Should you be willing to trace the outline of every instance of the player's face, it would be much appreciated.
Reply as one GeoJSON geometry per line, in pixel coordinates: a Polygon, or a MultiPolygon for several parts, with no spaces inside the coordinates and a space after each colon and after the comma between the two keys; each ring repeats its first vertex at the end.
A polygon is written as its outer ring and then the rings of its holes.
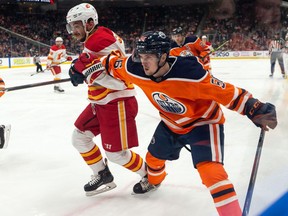
{"type": "Polygon", "coordinates": [[[72,29],[72,34],[78,41],[82,41],[84,37],[85,39],[86,35],[85,29],[82,23],[82,21],[76,21],[71,23],[70,24],[70,25],[72,29]]]}
{"type": "Polygon", "coordinates": [[[182,44],[184,37],[184,36],[180,34],[175,34],[177,35],[173,35],[172,38],[178,45],[182,44]]]}
{"type": "Polygon", "coordinates": [[[139,54],[140,58],[145,74],[149,76],[154,74],[155,72],[158,68],[158,66],[159,60],[155,54],[139,54]]]}
{"type": "Polygon", "coordinates": [[[58,41],[56,41],[56,46],[61,47],[63,43],[64,42],[58,41]]]}

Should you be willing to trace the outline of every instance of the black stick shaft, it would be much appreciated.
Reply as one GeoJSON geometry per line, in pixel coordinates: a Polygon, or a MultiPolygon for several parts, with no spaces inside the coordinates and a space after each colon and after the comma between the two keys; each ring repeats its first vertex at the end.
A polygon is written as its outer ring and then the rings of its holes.
{"type": "Polygon", "coordinates": [[[2,90],[5,91],[5,92],[19,90],[29,88],[35,87],[48,85],[60,83],[70,81],[71,79],[69,78],[65,78],[67,79],[56,80],[43,82],[30,84],[18,86],[13,87],[9,87],[2,90]]]}
{"type": "Polygon", "coordinates": [[[257,174],[262,148],[265,135],[265,130],[263,129],[261,129],[261,131],[259,139],[255,157],[254,160],[254,162],[252,170],[249,184],[243,209],[243,213],[242,216],[247,216],[249,213],[250,206],[254,188],[257,174]]]}

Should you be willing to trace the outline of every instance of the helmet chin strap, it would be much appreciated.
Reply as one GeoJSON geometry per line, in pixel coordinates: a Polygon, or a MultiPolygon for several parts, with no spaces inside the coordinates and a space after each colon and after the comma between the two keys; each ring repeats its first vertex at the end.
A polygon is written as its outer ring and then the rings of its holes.
{"type": "Polygon", "coordinates": [[[158,62],[158,66],[157,70],[151,75],[149,76],[151,80],[156,82],[158,83],[162,81],[163,81],[163,75],[158,77],[153,76],[158,73],[161,68],[164,67],[167,61],[167,58],[162,65],[159,64],[160,62],[160,58],[161,60],[162,55],[161,55],[158,62]]]}
{"type": "Polygon", "coordinates": [[[159,64],[162,56],[162,54],[159,58],[158,62],[158,66],[157,70],[150,76],[154,76],[157,72],[158,73],[159,70],[165,65],[166,61],[161,65],[159,64]]]}
{"type": "Polygon", "coordinates": [[[84,42],[85,42],[91,32],[95,29],[96,25],[95,25],[91,28],[92,29],[88,31],[87,28],[86,24],[85,26],[85,34],[86,32],[85,36],[86,37],[84,37],[79,41],[84,42]]]}

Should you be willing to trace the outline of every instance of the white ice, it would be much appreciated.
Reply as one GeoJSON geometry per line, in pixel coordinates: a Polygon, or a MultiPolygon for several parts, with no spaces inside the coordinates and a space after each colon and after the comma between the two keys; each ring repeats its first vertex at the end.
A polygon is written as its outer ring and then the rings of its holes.
{"type": "MultiPolygon", "coordinates": [[[[0,149],[0,216],[90,216],[100,215],[111,216],[125,216],[129,215],[146,216],[172,216],[176,215],[187,216],[212,216],[217,215],[212,199],[207,189],[202,184],[197,172],[193,167],[189,152],[183,148],[180,159],[166,164],[168,175],[158,191],[145,195],[131,195],[133,185],[140,180],[139,176],[113,163],[109,164],[117,185],[117,189],[92,197],[86,197],[82,188],[90,179],[91,172],[71,143],[71,135],[74,128],[73,123],[84,108],[88,104],[85,85],[74,87],[69,82],[61,84],[66,94],[54,94],[52,85],[7,92],[0,99],[0,124],[11,124],[11,134],[8,149],[0,149]]],[[[280,70],[278,65],[273,79],[269,78],[270,64],[268,59],[261,60],[212,60],[213,73],[216,77],[250,91],[257,98],[264,102],[270,102],[276,105],[279,123],[277,128],[266,133],[250,210],[250,215],[257,215],[288,190],[288,82],[281,77],[280,70]]],[[[223,107],[226,116],[225,133],[225,167],[234,185],[239,197],[240,205],[244,205],[247,190],[259,137],[260,131],[249,119],[223,107]]],[[[139,113],[137,119],[140,147],[133,149],[144,157],[147,147],[155,128],[159,121],[158,113],[149,103],[141,91],[137,89],[138,93],[139,113]]],[[[7,87],[52,80],[52,76],[49,72],[30,76],[35,70],[34,66],[29,68],[0,69],[0,75],[5,81],[7,87]]],[[[62,69],[64,73],[63,77],[68,77],[68,72],[69,65],[64,65],[62,69]]],[[[100,146],[100,136],[94,140],[100,146]]]]}

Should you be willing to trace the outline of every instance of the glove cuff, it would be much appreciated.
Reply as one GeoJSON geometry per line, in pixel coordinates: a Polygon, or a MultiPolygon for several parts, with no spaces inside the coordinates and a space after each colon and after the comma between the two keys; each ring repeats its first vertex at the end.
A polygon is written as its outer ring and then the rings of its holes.
{"type": "Polygon", "coordinates": [[[259,101],[260,100],[253,98],[249,98],[251,99],[248,99],[245,105],[245,111],[244,109],[245,116],[246,114],[248,118],[251,119],[255,116],[255,114],[263,105],[264,104],[259,101]]]}
{"type": "Polygon", "coordinates": [[[105,69],[100,61],[96,60],[99,62],[95,64],[94,65],[94,60],[91,64],[91,66],[82,71],[83,75],[85,76],[88,83],[91,84],[92,84],[95,79],[97,79],[98,76],[105,71],[105,69]]]}

